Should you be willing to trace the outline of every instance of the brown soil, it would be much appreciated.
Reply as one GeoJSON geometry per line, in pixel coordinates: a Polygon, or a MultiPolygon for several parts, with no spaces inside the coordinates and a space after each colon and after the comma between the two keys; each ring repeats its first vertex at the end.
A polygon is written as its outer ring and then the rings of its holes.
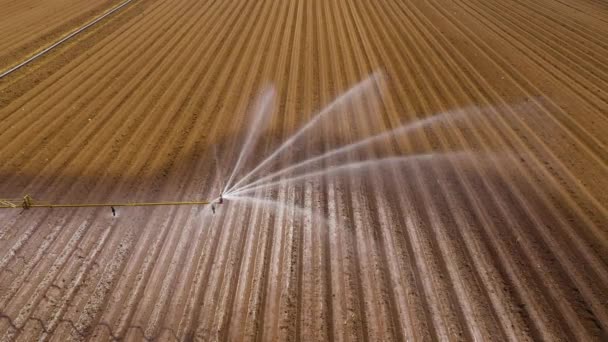
{"type": "MultiPolygon", "coordinates": [[[[378,69],[386,75],[375,91],[356,98],[273,166],[274,170],[323,151],[440,112],[471,107],[471,113],[458,120],[449,119],[363,151],[367,158],[421,152],[472,151],[475,157],[405,164],[263,189],[255,196],[279,201],[281,208],[242,201],[226,201],[215,215],[202,214],[199,207],[119,208],[117,219],[106,209],[0,210],[0,341],[114,339],[211,340],[574,340],[608,340],[608,134],[608,7],[598,0],[493,1],[235,1],[153,0],[135,3],[40,61],[0,82],[0,198],[32,197],[57,202],[142,201],[216,198],[237,159],[243,143],[248,112],[266,84],[274,84],[277,91],[273,122],[242,171],[251,169],[334,98],[378,69]]],[[[0,68],[20,59],[58,37],[117,3],[110,1],[0,1],[18,20],[0,21],[0,25],[20,33],[0,38],[0,68]],[[57,16],[52,8],[70,8],[57,16]]]]}
{"type": "Polygon", "coordinates": [[[46,1],[32,0],[17,1],[11,0],[0,0],[0,8],[2,8],[2,18],[0,18],[0,62],[0,70],[6,69],[47,46],[75,29],[88,23],[92,18],[101,14],[119,2],[118,0],[95,0],[91,1],[61,0],[46,1]]]}

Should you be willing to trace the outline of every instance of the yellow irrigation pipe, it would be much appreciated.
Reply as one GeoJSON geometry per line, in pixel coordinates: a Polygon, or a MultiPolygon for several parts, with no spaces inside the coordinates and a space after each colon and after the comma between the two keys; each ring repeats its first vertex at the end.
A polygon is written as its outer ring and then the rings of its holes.
{"type": "Polygon", "coordinates": [[[30,205],[30,208],[42,207],[47,208],[59,208],[82,207],[122,207],[149,206],[161,206],[184,205],[207,205],[211,203],[207,201],[187,201],[185,202],[148,202],[136,203],[138,202],[130,203],[99,203],[77,204],[34,204],[30,205]]]}
{"type": "Polygon", "coordinates": [[[31,198],[27,199],[24,198],[23,202],[4,201],[0,201],[0,209],[15,209],[19,208],[23,209],[36,208],[66,208],[89,207],[126,207],[149,206],[167,206],[190,205],[208,205],[213,203],[209,201],[187,201],[165,202],[143,202],[121,203],[87,203],[65,204],[36,203],[31,200],[31,198]]]}

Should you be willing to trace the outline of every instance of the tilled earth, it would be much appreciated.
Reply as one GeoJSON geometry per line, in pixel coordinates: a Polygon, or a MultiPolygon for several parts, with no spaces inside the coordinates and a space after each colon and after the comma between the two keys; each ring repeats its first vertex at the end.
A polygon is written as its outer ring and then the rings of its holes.
{"type": "MultiPolygon", "coordinates": [[[[247,193],[252,198],[228,199],[214,213],[202,206],[119,208],[115,218],[107,208],[0,210],[0,340],[272,340],[542,340],[608,340],[608,20],[607,4],[592,0],[486,1],[480,0],[430,1],[248,1],[138,0],[26,68],[0,80],[0,198],[19,198],[28,193],[36,200],[71,203],[213,199],[219,195],[242,150],[255,102],[270,85],[276,90],[271,122],[239,171],[237,181],[337,97],[376,71],[378,82],[341,102],[326,118],[287,149],[260,176],[398,126],[441,115],[406,133],[317,164],[305,171],[311,172],[365,159],[427,155],[277,184],[247,193]]],[[[119,2],[33,1],[4,1],[0,25],[18,33],[0,38],[0,66],[7,67],[96,16],[119,2]],[[42,9],[58,11],[50,20],[42,9]]]]}

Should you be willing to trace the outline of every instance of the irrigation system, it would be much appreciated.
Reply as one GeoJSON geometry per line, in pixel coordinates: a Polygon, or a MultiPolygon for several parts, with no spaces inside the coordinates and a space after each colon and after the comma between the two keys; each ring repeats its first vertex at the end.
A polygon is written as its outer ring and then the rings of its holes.
{"type": "Polygon", "coordinates": [[[222,195],[217,202],[204,200],[192,201],[171,201],[149,202],[99,203],[74,203],[70,204],[56,203],[51,203],[40,201],[35,201],[30,195],[26,195],[21,199],[0,199],[0,209],[21,209],[44,208],[79,208],[88,207],[131,207],[154,206],[169,206],[192,205],[207,205],[215,203],[222,204],[223,200],[222,195]]]}

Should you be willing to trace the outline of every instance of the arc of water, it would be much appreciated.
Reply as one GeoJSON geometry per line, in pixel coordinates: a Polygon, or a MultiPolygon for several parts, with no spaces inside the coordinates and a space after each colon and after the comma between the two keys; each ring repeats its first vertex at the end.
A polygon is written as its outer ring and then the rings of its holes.
{"type": "Polygon", "coordinates": [[[275,200],[261,198],[253,196],[239,195],[227,195],[226,198],[232,200],[246,201],[252,203],[259,203],[263,205],[273,206],[278,209],[289,210],[295,210],[299,214],[303,216],[312,214],[312,217],[320,221],[324,224],[328,225],[327,218],[317,214],[313,214],[312,209],[307,209],[296,205],[290,206],[279,202],[275,200]]]}
{"type": "Polygon", "coordinates": [[[466,109],[458,109],[460,110],[446,112],[428,117],[424,119],[406,124],[385,132],[372,136],[351,144],[327,152],[319,156],[313,157],[291,166],[287,167],[257,180],[234,190],[235,191],[246,189],[269,180],[322,160],[342,154],[350,152],[390,137],[411,132],[412,131],[437,122],[451,116],[455,119],[459,118],[468,112],[466,109]]]}
{"type": "Polygon", "coordinates": [[[346,146],[327,152],[323,154],[303,161],[294,165],[282,169],[252,182],[239,188],[234,189],[235,192],[246,189],[275,178],[285,174],[330,157],[349,152],[364,146],[388,137],[402,133],[401,131],[405,131],[405,127],[399,127],[399,128],[373,136],[346,146]]]}
{"type": "Polygon", "coordinates": [[[234,195],[240,196],[242,194],[269,187],[319,176],[327,176],[341,173],[346,171],[359,170],[375,166],[381,166],[387,164],[410,162],[430,161],[440,159],[457,158],[459,159],[466,156],[472,156],[471,152],[449,152],[445,153],[428,153],[405,156],[391,157],[354,162],[332,167],[326,169],[308,173],[297,176],[263,184],[249,188],[233,192],[229,195],[235,196],[234,195]]]}
{"type": "MultiPolygon", "coordinates": [[[[408,133],[412,131],[435,123],[444,121],[445,119],[458,120],[466,116],[475,116],[485,114],[488,110],[493,109],[500,111],[503,108],[490,106],[480,108],[476,106],[470,106],[468,107],[449,111],[433,115],[429,117],[403,125],[392,130],[375,135],[354,143],[341,147],[318,156],[307,159],[296,164],[277,171],[238,188],[233,187],[233,192],[246,189],[265,182],[282,175],[296,170],[324,159],[349,152],[389,137],[408,133]]],[[[526,109],[529,105],[528,101],[515,104],[508,106],[516,110],[526,109]]]]}
{"type": "Polygon", "coordinates": [[[252,121],[244,144],[240,154],[228,180],[222,192],[226,192],[234,178],[238,173],[241,166],[247,159],[251,150],[255,145],[257,138],[261,133],[263,128],[267,123],[272,112],[270,109],[275,96],[275,89],[271,85],[264,90],[261,97],[257,102],[255,106],[255,116],[252,121]]]}
{"type": "Polygon", "coordinates": [[[252,176],[258,171],[271,161],[285,149],[292,144],[306,132],[317,124],[320,120],[322,118],[333,111],[337,107],[343,104],[347,100],[377,82],[382,76],[381,72],[377,71],[367,78],[353,86],[347,91],[338,97],[327,106],[315,115],[312,120],[311,120],[287,140],[269,156],[248,173],[235,184],[226,191],[229,192],[236,188],[252,176]]]}

